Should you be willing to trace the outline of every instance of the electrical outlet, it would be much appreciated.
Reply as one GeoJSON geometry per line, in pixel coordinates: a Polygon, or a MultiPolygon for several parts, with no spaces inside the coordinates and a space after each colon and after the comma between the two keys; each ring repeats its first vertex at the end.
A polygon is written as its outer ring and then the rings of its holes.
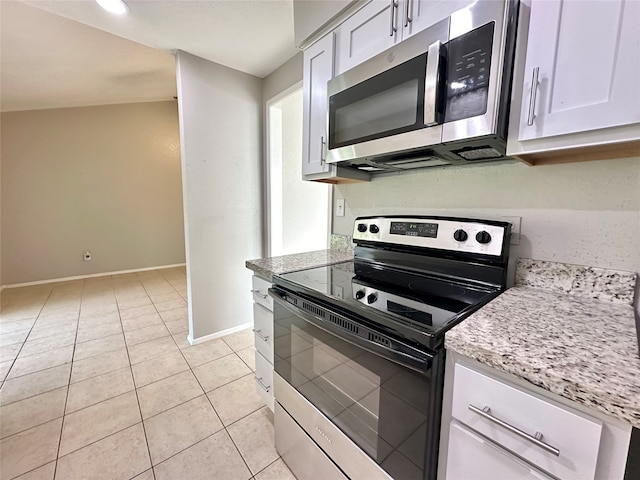
{"type": "Polygon", "coordinates": [[[516,216],[502,216],[500,220],[511,223],[512,227],[511,230],[511,234],[510,245],[518,245],[520,241],[521,223],[522,217],[516,216]]]}
{"type": "Polygon", "coordinates": [[[92,260],[92,256],[91,252],[87,250],[87,251],[84,252],[83,256],[83,260],[86,261],[90,261],[92,260]]]}
{"type": "Polygon", "coordinates": [[[343,217],[345,216],[345,202],[344,198],[340,198],[336,200],[336,216],[343,217]]]}

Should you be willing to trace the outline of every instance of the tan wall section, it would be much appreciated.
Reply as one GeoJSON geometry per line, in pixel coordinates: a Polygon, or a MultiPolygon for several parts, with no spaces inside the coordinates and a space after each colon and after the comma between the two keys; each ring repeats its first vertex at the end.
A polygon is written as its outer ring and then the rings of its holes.
{"type": "Polygon", "coordinates": [[[2,280],[3,285],[180,263],[185,261],[178,115],[176,101],[3,113],[1,134],[2,280]],[[83,261],[84,250],[92,251],[93,261],[83,261]]]}

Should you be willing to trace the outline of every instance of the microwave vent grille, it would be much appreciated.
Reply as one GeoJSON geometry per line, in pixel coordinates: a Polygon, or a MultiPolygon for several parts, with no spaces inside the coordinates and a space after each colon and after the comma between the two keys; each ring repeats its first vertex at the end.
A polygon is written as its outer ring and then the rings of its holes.
{"type": "Polygon", "coordinates": [[[454,152],[459,156],[469,161],[480,160],[485,160],[489,159],[502,157],[502,154],[494,148],[486,146],[488,147],[475,148],[459,150],[454,152]]]}

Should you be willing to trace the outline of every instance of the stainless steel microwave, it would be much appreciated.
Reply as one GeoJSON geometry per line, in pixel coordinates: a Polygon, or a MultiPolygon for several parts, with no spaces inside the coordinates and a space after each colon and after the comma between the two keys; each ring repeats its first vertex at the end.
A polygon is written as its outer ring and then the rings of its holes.
{"type": "Polygon", "coordinates": [[[370,172],[385,172],[432,166],[471,164],[505,159],[508,112],[519,2],[510,0],[477,0],[472,4],[333,79],[328,82],[328,128],[327,161],[370,172]]]}

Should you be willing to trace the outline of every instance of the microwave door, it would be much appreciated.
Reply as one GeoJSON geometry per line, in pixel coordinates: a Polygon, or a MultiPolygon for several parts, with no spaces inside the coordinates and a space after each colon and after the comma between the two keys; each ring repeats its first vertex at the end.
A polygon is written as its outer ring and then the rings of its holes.
{"type": "Polygon", "coordinates": [[[440,45],[447,41],[450,20],[447,18],[330,81],[328,87],[328,151],[327,162],[353,161],[360,159],[372,160],[394,153],[421,149],[442,143],[442,119],[438,115],[439,91],[443,90],[444,82],[438,79],[441,69],[440,45]]]}

